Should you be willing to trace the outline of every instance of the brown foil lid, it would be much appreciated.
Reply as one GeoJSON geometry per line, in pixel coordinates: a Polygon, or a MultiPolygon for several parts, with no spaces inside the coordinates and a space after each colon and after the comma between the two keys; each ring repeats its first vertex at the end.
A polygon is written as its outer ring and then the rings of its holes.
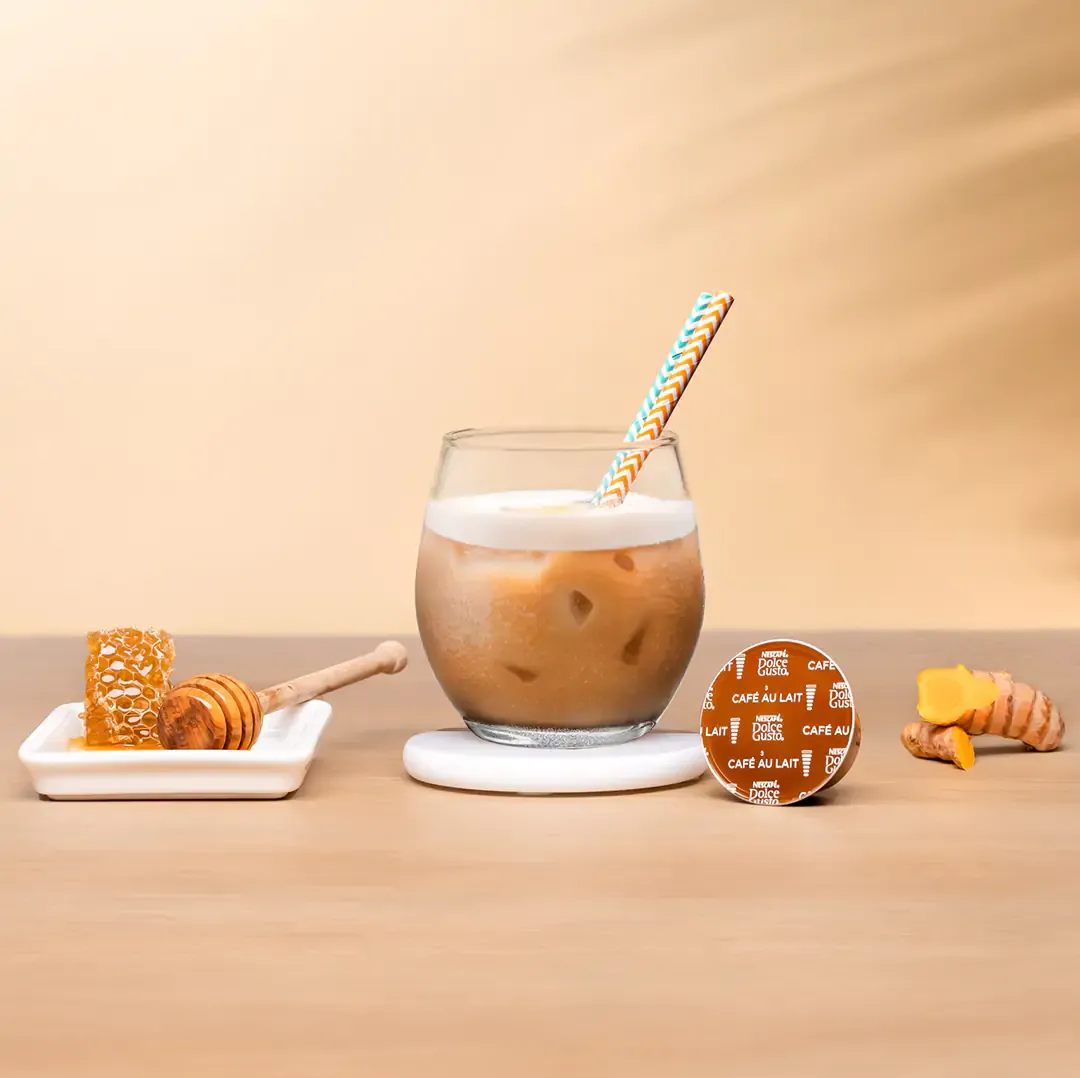
{"type": "Polygon", "coordinates": [[[858,722],[850,687],[837,665],[822,651],[801,641],[774,640],[759,643],[738,654],[717,674],[706,696],[701,713],[701,734],[710,770],[730,793],[752,804],[789,805],[802,800],[838,780],[850,767],[858,748],[858,722]]]}

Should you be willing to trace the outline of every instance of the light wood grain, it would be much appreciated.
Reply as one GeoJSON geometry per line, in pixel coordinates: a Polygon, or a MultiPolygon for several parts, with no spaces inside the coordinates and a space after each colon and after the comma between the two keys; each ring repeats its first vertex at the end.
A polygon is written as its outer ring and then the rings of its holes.
{"type": "Polygon", "coordinates": [[[224,674],[200,675],[176,684],[167,694],[158,713],[157,732],[161,747],[168,749],[228,750],[247,749],[257,742],[265,715],[276,710],[296,706],[379,674],[397,674],[407,666],[407,651],[399,641],[384,641],[371,652],[291,679],[255,693],[240,680],[224,674]]]}
{"type": "Polygon", "coordinates": [[[384,641],[372,652],[258,691],[256,696],[264,714],[279,709],[301,704],[380,674],[398,674],[407,666],[407,651],[399,641],[384,641]]]}
{"type": "MultiPolygon", "coordinates": [[[[912,715],[919,666],[956,663],[1010,670],[1056,697],[1068,722],[1080,706],[1080,634],[948,636],[818,634],[810,638],[836,658],[853,685],[865,732],[858,764],[827,800],[805,807],[765,809],[730,801],[709,777],[688,787],[637,795],[535,799],[464,794],[422,787],[402,776],[399,752],[409,733],[454,723],[413,640],[407,671],[335,694],[333,721],[303,789],[287,802],[52,804],[35,798],[14,756],[19,741],[53,704],[79,696],[81,640],[0,642],[0,985],[0,1058],[5,1076],[133,1078],[256,1073],[265,1078],[426,1075],[814,1076],[1075,1075],[1080,1048],[1077,1030],[1080,874],[1080,756],[1069,747],[1042,757],[983,740],[972,772],[910,757],[899,743],[899,730],[912,715]]],[[[367,650],[375,640],[179,640],[178,676],[221,667],[254,684],[267,684],[283,669],[315,669],[367,650]]],[[[706,637],[665,725],[692,730],[708,683],[733,651],[772,632],[706,637]]]]}

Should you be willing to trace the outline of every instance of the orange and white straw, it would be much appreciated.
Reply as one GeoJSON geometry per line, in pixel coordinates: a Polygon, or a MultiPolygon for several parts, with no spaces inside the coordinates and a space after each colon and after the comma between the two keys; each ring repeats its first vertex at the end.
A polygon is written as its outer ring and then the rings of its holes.
{"type": "MultiPolygon", "coordinates": [[[[658,391],[655,383],[642,407],[644,418],[639,414],[625,437],[628,443],[653,441],[659,437],[721,324],[734,301],[728,293],[714,293],[702,310],[697,305],[691,315],[693,326],[691,333],[676,357],[669,357],[661,369],[662,383],[658,391]]],[[[593,496],[592,505],[602,507],[613,507],[621,504],[652,449],[643,447],[620,451],[593,496]]]]}

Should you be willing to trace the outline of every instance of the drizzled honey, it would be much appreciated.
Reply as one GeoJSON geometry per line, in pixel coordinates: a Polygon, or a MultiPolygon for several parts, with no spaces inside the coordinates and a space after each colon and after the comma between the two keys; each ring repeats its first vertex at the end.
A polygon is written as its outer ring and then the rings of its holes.
{"type": "Polygon", "coordinates": [[[160,750],[161,746],[156,739],[148,739],[144,742],[132,745],[89,745],[84,736],[67,739],[67,751],[137,751],[160,750]]]}
{"type": "Polygon", "coordinates": [[[157,714],[164,697],[171,687],[170,677],[176,649],[171,636],[165,631],[117,628],[89,633],[87,637],[88,651],[85,668],[85,701],[83,715],[85,733],[84,744],[70,746],[91,749],[130,749],[159,747],[156,731],[157,714]]]}

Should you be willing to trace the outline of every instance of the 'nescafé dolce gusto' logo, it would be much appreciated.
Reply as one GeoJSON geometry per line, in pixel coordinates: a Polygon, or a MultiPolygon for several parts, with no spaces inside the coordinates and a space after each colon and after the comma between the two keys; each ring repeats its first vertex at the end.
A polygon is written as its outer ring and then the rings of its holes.
{"type": "Polygon", "coordinates": [[[707,693],[701,712],[701,735],[710,769],[727,790],[748,803],[790,805],[838,782],[850,770],[859,749],[861,729],[848,682],[834,662],[823,652],[800,641],[782,640],[762,642],[736,655],[717,675],[707,693]]]}

